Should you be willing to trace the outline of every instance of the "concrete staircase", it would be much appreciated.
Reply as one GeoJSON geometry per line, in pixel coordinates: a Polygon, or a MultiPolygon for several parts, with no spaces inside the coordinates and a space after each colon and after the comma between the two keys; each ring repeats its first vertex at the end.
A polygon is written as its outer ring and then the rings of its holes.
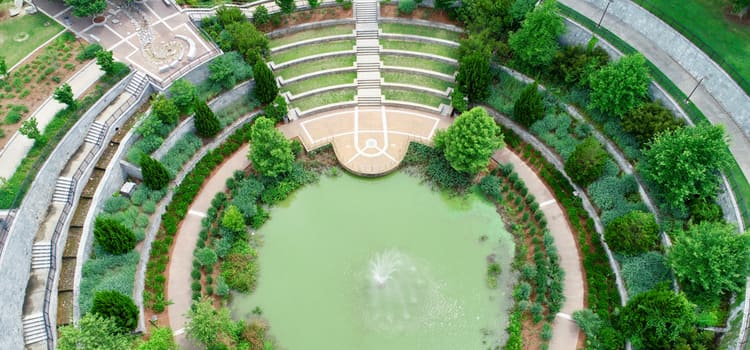
{"type": "Polygon", "coordinates": [[[40,242],[34,244],[32,248],[32,252],[31,269],[47,269],[51,267],[51,251],[52,247],[50,242],[40,242]]]}
{"type": "Polygon", "coordinates": [[[378,4],[377,0],[359,0],[354,3],[356,26],[356,43],[357,91],[357,102],[358,106],[380,106],[382,103],[381,85],[382,81],[380,74],[381,67],[379,54],[380,50],[379,39],[379,33],[377,21],[378,15],[378,4]]]}
{"type": "Polygon", "coordinates": [[[124,90],[135,97],[139,96],[141,92],[149,82],[147,75],[139,70],[136,71],[133,77],[124,90]]]}
{"type": "Polygon", "coordinates": [[[58,177],[57,182],[56,180],[55,190],[52,201],[54,202],[63,203],[67,202],[70,198],[71,194],[73,190],[73,186],[74,184],[72,178],[62,177],[58,177]]]}
{"type": "Polygon", "coordinates": [[[39,313],[23,319],[23,327],[24,341],[26,345],[33,344],[47,339],[47,337],[43,315],[39,313]]]}
{"type": "Polygon", "coordinates": [[[92,144],[98,144],[103,138],[106,130],[105,125],[95,120],[91,125],[89,130],[85,138],[85,142],[92,144]]]}

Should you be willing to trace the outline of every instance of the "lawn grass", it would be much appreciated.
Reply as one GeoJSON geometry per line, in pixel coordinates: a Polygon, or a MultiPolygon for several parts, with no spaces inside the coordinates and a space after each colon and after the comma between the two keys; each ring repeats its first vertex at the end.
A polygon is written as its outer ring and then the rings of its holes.
{"type": "Polygon", "coordinates": [[[357,72],[347,72],[345,73],[330,74],[300,81],[292,84],[286,85],[280,90],[284,91],[288,91],[295,95],[304,92],[329,86],[348,84],[353,83],[356,78],[357,72]]]}
{"type": "Polygon", "coordinates": [[[458,67],[450,64],[423,58],[394,55],[381,55],[381,58],[385,66],[394,66],[414,68],[433,71],[449,75],[453,75],[457,70],[458,67]]]}
{"type": "Polygon", "coordinates": [[[452,87],[453,84],[442,80],[419,74],[414,73],[392,72],[384,72],[382,75],[385,82],[397,83],[421,86],[441,91],[445,91],[448,87],[452,87]]]}
{"type": "Polygon", "coordinates": [[[62,26],[42,13],[38,12],[37,14],[21,16],[0,21],[0,54],[5,57],[8,68],[12,67],[27,55],[52,37],[56,34],[63,30],[62,26]],[[20,33],[28,33],[28,39],[19,42],[14,39],[20,33]],[[45,22],[50,24],[45,26],[45,22]]]}
{"type": "Polygon", "coordinates": [[[381,44],[384,49],[388,49],[419,52],[426,53],[457,59],[458,57],[458,50],[448,46],[430,43],[413,42],[397,40],[381,40],[381,44]]]}
{"type": "Polygon", "coordinates": [[[317,29],[307,30],[289,35],[284,36],[270,40],[270,47],[273,48],[292,43],[305,40],[329,36],[348,34],[352,34],[353,32],[354,26],[350,25],[340,25],[338,26],[330,26],[317,29]]]}
{"type": "Polygon", "coordinates": [[[419,92],[391,89],[383,89],[382,91],[386,100],[403,101],[415,103],[430,106],[437,108],[441,103],[446,104],[451,103],[448,99],[429,94],[419,92]]]}
{"type": "Polygon", "coordinates": [[[415,35],[447,40],[458,42],[461,37],[461,33],[418,25],[392,23],[382,23],[381,27],[384,33],[402,34],[415,35]]]}
{"type": "Polygon", "coordinates": [[[728,5],[726,0],[685,0],[681,1],[667,0],[636,0],[637,3],[659,17],[694,43],[727,71],[746,93],[750,93],[750,66],[747,61],[750,56],[750,26],[739,24],[725,19],[723,9],[728,5]]]}
{"type": "Polygon", "coordinates": [[[292,49],[283,51],[276,54],[272,54],[272,61],[277,64],[308,56],[330,52],[345,51],[352,50],[356,40],[343,40],[341,41],[336,41],[325,43],[324,45],[318,44],[305,45],[292,49]]]}
{"type": "Polygon", "coordinates": [[[335,68],[352,67],[357,58],[353,55],[343,56],[327,58],[293,65],[276,71],[276,75],[288,79],[309,73],[335,68]]]}
{"type": "Polygon", "coordinates": [[[312,96],[297,100],[292,103],[292,107],[296,107],[303,111],[304,111],[317,107],[339,102],[352,101],[354,100],[356,93],[356,89],[348,89],[344,90],[340,90],[316,94],[312,96]]]}

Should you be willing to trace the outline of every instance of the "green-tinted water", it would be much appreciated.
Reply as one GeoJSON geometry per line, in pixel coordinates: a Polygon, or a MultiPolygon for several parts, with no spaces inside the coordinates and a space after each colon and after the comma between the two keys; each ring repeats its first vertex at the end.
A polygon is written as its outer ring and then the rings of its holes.
{"type": "Polygon", "coordinates": [[[251,295],[236,295],[231,307],[236,318],[247,318],[254,307],[259,306],[270,323],[272,332],[284,348],[291,350],[349,350],[486,349],[500,339],[504,343],[513,244],[493,206],[475,196],[459,199],[451,199],[420,184],[418,180],[405,174],[397,173],[380,179],[362,179],[346,175],[336,178],[322,178],[319,184],[307,186],[272,211],[272,219],[259,230],[265,242],[259,251],[261,272],[257,290],[251,295]],[[497,290],[489,290],[486,283],[487,257],[492,253],[503,269],[497,290]],[[373,277],[375,273],[386,281],[379,285],[373,277]]]}

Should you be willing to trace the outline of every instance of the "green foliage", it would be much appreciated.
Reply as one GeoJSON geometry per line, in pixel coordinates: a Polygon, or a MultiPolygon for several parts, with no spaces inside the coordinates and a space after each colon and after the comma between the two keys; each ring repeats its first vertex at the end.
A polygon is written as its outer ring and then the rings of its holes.
{"type": "Polygon", "coordinates": [[[35,140],[39,139],[42,135],[39,130],[37,120],[35,117],[32,117],[27,120],[23,122],[18,132],[30,139],[35,140]]]}
{"type": "Polygon", "coordinates": [[[276,5],[280,8],[282,13],[286,14],[290,14],[294,12],[296,8],[296,5],[294,0],[275,0],[276,5]]]}
{"type": "Polygon", "coordinates": [[[187,314],[188,320],[185,330],[188,337],[204,345],[209,349],[216,349],[217,345],[222,344],[226,346],[225,341],[233,339],[233,334],[234,324],[230,317],[228,309],[222,308],[215,310],[211,299],[204,297],[199,302],[194,302],[187,314]]]}
{"type": "Polygon", "coordinates": [[[110,318],[114,320],[116,326],[120,333],[128,333],[134,330],[137,326],[139,313],[138,309],[131,298],[116,291],[100,291],[95,294],[90,312],[101,316],[105,318],[110,318]]]}
{"type": "Polygon", "coordinates": [[[253,91],[254,97],[262,104],[267,104],[272,102],[276,98],[279,90],[274,75],[268,67],[265,62],[259,61],[253,66],[253,74],[255,81],[255,85],[253,91]]]}
{"type": "Polygon", "coordinates": [[[601,350],[622,349],[624,341],[619,333],[615,331],[606,319],[602,319],[598,314],[589,309],[576,310],[572,315],[573,319],[586,335],[586,350],[601,350]]]}
{"type": "Polygon", "coordinates": [[[242,233],[246,231],[245,222],[242,213],[237,206],[231,205],[230,204],[224,212],[221,222],[221,227],[235,233],[242,233]]]}
{"type": "MultiPolygon", "coordinates": [[[[96,61],[99,66],[106,74],[111,75],[115,73],[116,69],[112,51],[103,50],[96,52],[96,61]]],[[[96,0],[93,2],[97,2],[101,0],[96,0]]]]}
{"type": "Polygon", "coordinates": [[[499,127],[484,109],[477,107],[460,115],[447,130],[438,133],[435,137],[435,144],[438,149],[444,150],[445,157],[453,168],[458,171],[470,174],[475,174],[483,170],[488,166],[490,156],[499,148],[504,146],[503,137],[499,127]]]}
{"type": "Polygon", "coordinates": [[[452,93],[451,94],[451,104],[458,113],[462,113],[466,111],[468,107],[468,104],[463,93],[458,89],[454,89],[452,93]]]}
{"type": "Polygon", "coordinates": [[[249,178],[241,181],[231,191],[234,204],[242,213],[247,223],[256,214],[257,210],[256,201],[264,189],[263,183],[253,178],[249,178]]]}
{"type": "Polygon", "coordinates": [[[142,343],[138,345],[137,350],[179,350],[174,340],[173,333],[172,329],[168,327],[155,327],[151,329],[151,334],[148,341],[142,343]]]}
{"type": "Polygon", "coordinates": [[[182,78],[175,81],[169,88],[169,92],[171,99],[180,111],[180,114],[186,115],[191,113],[197,96],[197,91],[194,85],[186,79],[182,78]]]}
{"type": "Polygon", "coordinates": [[[217,91],[227,90],[233,88],[238,82],[246,80],[252,77],[252,67],[245,62],[242,56],[237,51],[233,51],[224,54],[214,59],[209,65],[209,80],[212,91],[217,91]]]}
{"type": "Polygon", "coordinates": [[[489,88],[491,81],[490,65],[491,57],[488,49],[485,48],[480,50],[476,50],[461,56],[459,59],[459,66],[458,73],[456,77],[456,81],[460,91],[466,94],[471,102],[476,102],[485,99],[489,94],[489,88]]]}
{"type": "Polygon", "coordinates": [[[747,233],[737,234],[734,226],[729,224],[717,222],[704,222],[697,225],[693,225],[686,231],[676,233],[673,246],[669,253],[669,261],[681,286],[690,294],[704,297],[709,300],[727,292],[740,292],[744,286],[745,278],[750,272],[750,237],[747,233]]]}
{"type": "Polygon", "coordinates": [[[172,100],[167,98],[164,94],[159,94],[153,99],[151,103],[152,111],[152,115],[156,116],[163,124],[168,125],[173,125],[177,124],[180,114],[180,110],[172,100]]]}
{"type": "Polygon", "coordinates": [[[165,188],[169,183],[170,179],[170,175],[167,169],[158,161],[148,156],[141,157],[140,165],[144,183],[147,187],[153,190],[159,190],[165,188]]]}
{"type": "Polygon", "coordinates": [[[107,200],[104,205],[104,211],[111,214],[127,209],[130,205],[130,204],[127,198],[117,195],[119,196],[114,196],[108,199],[107,200]]]}
{"type": "Polygon", "coordinates": [[[697,224],[706,221],[713,222],[717,222],[722,220],[723,213],[721,207],[717,204],[708,200],[701,200],[693,201],[690,205],[690,218],[693,223],[697,224]]]}
{"type": "Polygon", "coordinates": [[[655,249],[658,245],[658,241],[659,227],[653,214],[640,211],[633,211],[612,221],[606,226],[604,234],[605,238],[611,249],[619,253],[630,255],[637,255],[655,249]]]}
{"type": "Polygon", "coordinates": [[[117,327],[112,319],[93,314],[85,314],[76,325],[72,325],[64,326],[59,329],[59,336],[57,345],[57,349],[62,350],[87,350],[110,349],[130,349],[132,342],[131,336],[119,333],[117,327]]]}
{"type": "Polygon", "coordinates": [[[505,38],[513,22],[513,19],[510,10],[513,0],[507,0],[491,1],[489,0],[467,0],[461,2],[458,11],[458,19],[463,22],[470,33],[479,33],[486,31],[488,39],[495,41],[505,38]]]}
{"type": "Polygon", "coordinates": [[[217,255],[213,249],[209,248],[205,247],[205,248],[196,249],[195,256],[198,260],[202,266],[210,266],[216,263],[218,259],[217,255]]]}
{"type": "Polygon", "coordinates": [[[206,103],[205,101],[200,100],[196,100],[194,109],[195,113],[194,118],[194,125],[196,130],[196,134],[202,137],[214,137],[221,129],[219,121],[212,110],[206,103]]]}
{"type": "Polygon", "coordinates": [[[283,96],[279,95],[263,109],[266,116],[276,122],[281,122],[287,114],[288,110],[288,106],[286,100],[283,96]]]}
{"type": "Polygon", "coordinates": [[[636,295],[653,289],[661,283],[670,281],[671,272],[664,256],[656,252],[648,252],[640,255],[629,257],[621,257],[621,272],[626,285],[629,296],[632,297],[636,295]]]}
{"type": "Polygon", "coordinates": [[[91,43],[86,46],[81,52],[80,51],[76,57],[77,61],[84,61],[96,58],[96,55],[98,52],[103,50],[103,47],[97,43],[91,43]]]}
{"type": "Polygon", "coordinates": [[[719,180],[717,175],[719,171],[727,168],[731,161],[731,156],[728,151],[728,141],[721,125],[701,124],[695,127],[684,128],[668,131],[658,135],[648,144],[648,148],[644,152],[645,161],[640,164],[639,169],[644,178],[659,186],[666,202],[671,208],[684,209],[686,201],[696,197],[701,199],[712,198],[717,194],[719,180]]]}
{"type": "Polygon", "coordinates": [[[479,187],[482,192],[487,196],[493,199],[497,200],[500,196],[500,181],[497,177],[490,175],[486,175],[480,180],[479,187]]]}
{"type": "Polygon", "coordinates": [[[104,12],[108,3],[104,0],[96,0],[92,1],[86,0],[65,0],[65,5],[73,7],[73,15],[77,17],[88,17],[98,15],[104,12]]]}
{"type": "Polygon", "coordinates": [[[98,244],[107,252],[111,254],[118,255],[124,254],[132,250],[135,246],[136,242],[136,238],[133,232],[114,219],[98,216],[95,221],[94,235],[98,244]]]}
{"type": "Polygon", "coordinates": [[[252,19],[255,24],[261,26],[267,24],[270,20],[270,16],[265,6],[261,5],[260,5],[255,8],[252,19]]]}
{"type": "Polygon", "coordinates": [[[135,250],[122,255],[98,254],[85,262],[82,269],[82,277],[80,285],[79,305],[80,303],[81,314],[86,314],[90,310],[93,300],[94,294],[98,291],[114,290],[126,295],[130,295],[133,290],[135,275],[140,256],[135,250]]]}
{"type": "Polygon", "coordinates": [[[240,292],[248,292],[253,290],[257,282],[257,278],[258,268],[256,259],[258,253],[243,240],[238,240],[224,260],[221,267],[221,274],[229,287],[240,292]]]}
{"type": "Polygon", "coordinates": [[[7,73],[7,64],[4,56],[0,56],[0,76],[4,77],[7,73]]]}
{"type": "Polygon", "coordinates": [[[590,136],[581,142],[565,163],[565,171],[570,176],[573,181],[583,187],[587,186],[597,179],[602,176],[605,164],[608,158],[608,154],[594,137],[590,136]]]}
{"type": "Polygon", "coordinates": [[[274,123],[271,119],[264,117],[258,117],[252,127],[250,135],[251,143],[249,158],[252,162],[254,169],[264,176],[275,177],[288,172],[292,169],[294,158],[291,148],[291,143],[284,136],[281,132],[274,128],[274,123]]]}
{"type": "Polygon", "coordinates": [[[618,326],[619,330],[626,338],[630,338],[637,347],[655,349],[671,349],[687,334],[692,331],[696,320],[694,305],[690,303],[683,294],[677,294],[668,290],[655,290],[639,294],[631,299],[621,313],[618,326]]]}
{"type": "Polygon", "coordinates": [[[551,65],[551,71],[550,73],[555,81],[580,88],[585,88],[589,86],[589,79],[591,74],[603,67],[609,62],[609,57],[604,49],[597,47],[593,47],[585,48],[579,44],[574,46],[564,46],[562,50],[558,51],[551,65]]]}
{"type": "Polygon", "coordinates": [[[398,4],[398,14],[401,15],[411,15],[414,10],[416,9],[417,5],[415,1],[413,0],[401,0],[398,4]]]}
{"type": "Polygon", "coordinates": [[[604,176],[590,185],[587,190],[594,203],[601,211],[601,218],[602,222],[605,226],[615,219],[632,211],[637,210],[648,212],[648,208],[639,200],[637,183],[633,175],[624,175],[620,177],[610,176],[604,176]],[[638,201],[632,201],[635,197],[638,201]]]}
{"type": "Polygon", "coordinates": [[[671,111],[667,109],[659,102],[647,102],[627,113],[623,118],[621,124],[624,130],[634,136],[640,144],[644,144],[650,141],[656,135],[668,130],[674,130],[683,127],[685,124],[684,120],[675,117],[671,111]]]}
{"type": "Polygon", "coordinates": [[[55,88],[53,95],[54,99],[61,103],[66,105],[69,107],[75,107],[76,103],[72,89],[70,85],[65,83],[55,88]]]}
{"type": "Polygon", "coordinates": [[[185,163],[194,155],[197,150],[201,148],[203,144],[200,138],[191,133],[184,136],[174,144],[174,146],[168,150],[166,154],[162,157],[161,162],[168,171],[172,177],[176,175],[185,163]]]}
{"type": "Polygon", "coordinates": [[[530,131],[545,143],[550,146],[565,160],[569,159],[581,141],[575,138],[571,129],[572,119],[569,115],[562,113],[558,114],[548,114],[542,119],[537,121],[531,126],[530,131]]]}
{"type": "Polygon", "coordinates": [[[591,96],[590,106],[595,108],[606,114],[622,117],[634,108],[638,107],[648,95],[648,86],[651,80],[648,74],[645,58],[640,54],[626,55],[614,62],[591,74],[590,78],[591,96]]]}
{"type": "Polygon", "coordinates": [[[536,68],[549,65],[554,59],[559,47],[558,38],[566,30],[562,19],[557,12],[557,3],[553,0],[549,0],[543,2],[531,12],[527,14],[525,19],[522,24],[520,29],[510,34],[508,40],[508,44],[514,53],[514,59],[523,66],[536,68]]]}
{"type": "Polygon", "coordinates": [[[505,350],[523,350],[522,324],[522,317],[521,312],[517,311],[512,314],[510,318],[509,323],[507,330],[509,337],[506,343],[505,350]]]}
{"type": "Polygon", "coordinates": [[[542,119],[544,115],[544,106],[541,95],[538,91],[538,86],[536,82],[529,84],[521,93],[521,94],[514,104],[513,111],[513,115],[514,119],[524,126],[528,128],[538,120],[542,119]]]}

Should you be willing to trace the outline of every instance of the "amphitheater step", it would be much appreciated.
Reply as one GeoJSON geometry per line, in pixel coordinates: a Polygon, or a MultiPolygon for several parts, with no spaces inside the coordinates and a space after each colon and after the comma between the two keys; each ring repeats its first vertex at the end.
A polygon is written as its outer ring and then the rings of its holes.
{"type": "Polygon", "coordinates": [[[51,265],[51,251],[52,247],[50,242],[41,242],[35,243],[32,247],[32,252],[31,269],[49,269],[51,265]]]}
{"type": "Polygon", "coordinates": [[[44,319],[41,313],[39,313],[23,319],[23,325],[24,343],[28,345],[42,341],[47,339],[46,327],[45,326],[44,319]]]}
{"type": "Polygon", "coordinates": [[[71,178],[63,177],[59,177],[56,182],[55,186],[55,190],[53,194],[53,202],[57,202],[62,203],[67,202],[70,198],[71,194],[73,190],[74,183],[71,178]]]}
{"type": "Polygon", "coordinates": [[[104,124],[96,121],[94,121],[91,125],[87,134],[85,138],[85,142],[93,144],[98,144],[102,140],[105,133],[106,129],[104,124]]]}

